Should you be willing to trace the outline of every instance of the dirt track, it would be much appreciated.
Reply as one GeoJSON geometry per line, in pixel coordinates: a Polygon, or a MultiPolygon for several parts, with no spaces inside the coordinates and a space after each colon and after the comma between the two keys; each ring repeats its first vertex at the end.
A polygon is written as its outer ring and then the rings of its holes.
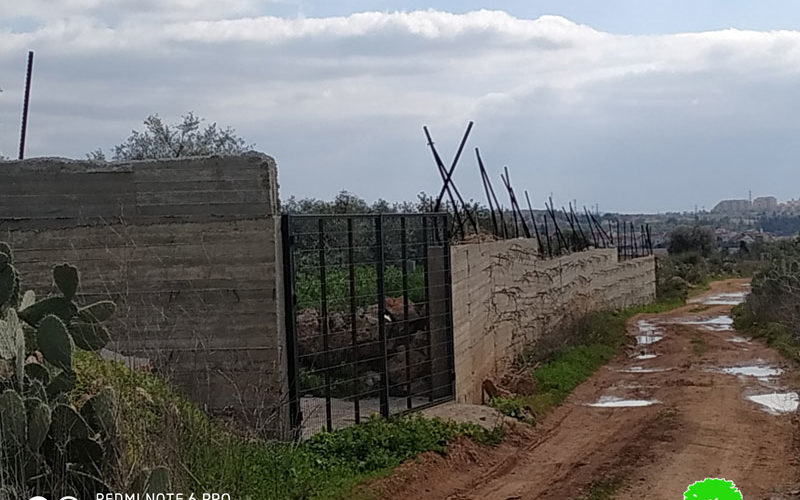
{"type": "MultiPolygon", "coordinates": [[[[661,340],[634,348],[599,371],[576,390],[565,403],[534,429],[519,426],[501,446],[488,450],[469,443],[458,443],[447,458],[427,455],[419,461],[402,467],[391,477],[374,485],[381,497],[397,499],[572,499],[587,493],[592,485],[604,480],[620,483],[615,499],[681,499],[689,483],[709,477],[724,477],[737,483],[745,500],[794,498],[800,474],[797,461],[796,420],[792,413],[770,414],[745,396],[796,390],[799,375],[775,351],[754,340],[746,341],[724,324],[696,325],[680,324],[687,321],[702,321],[730,314],[731,305],[698,306],[697,302],[669,313],[636,317],[627,325],[633,346],[641,326],[654,325],[661,340]],[[786,370],[782,374],[765,378],[714,371],[727,367],[753,364],[786,370]],[[605,396],[658,401],[650,406],[609,408],[587,406],[605,396]],[[644,372],[623,372],[639,366],[644,372]]],[[[745,291],[746,282],[733,280],[714,284],[709,292],[694,300],[702,302],[719,293],[745,291]]]]}

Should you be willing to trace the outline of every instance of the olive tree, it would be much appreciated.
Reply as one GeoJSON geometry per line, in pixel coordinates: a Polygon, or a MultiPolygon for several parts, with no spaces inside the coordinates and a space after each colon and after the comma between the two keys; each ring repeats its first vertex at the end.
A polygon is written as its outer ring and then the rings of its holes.
{"type": "MultiPolygon", "coordinates": [[[[190,112],[183,116],[180,122],[172,125],[165,123],[157,114],[148,116],[144,121],[144,131],[133,130],[130,136],[122,143],[112,148],[113,154],[112,159],[117,161],[184,157],[188,156],[219,155],[229,155],[240,154],[253,148],[230,127],[220,128],[215,122],[202,127],[204,120],[190,112]]],[[[101,148],[86,155],[90,160],[105,161],[105,155],[101,148]]]]}

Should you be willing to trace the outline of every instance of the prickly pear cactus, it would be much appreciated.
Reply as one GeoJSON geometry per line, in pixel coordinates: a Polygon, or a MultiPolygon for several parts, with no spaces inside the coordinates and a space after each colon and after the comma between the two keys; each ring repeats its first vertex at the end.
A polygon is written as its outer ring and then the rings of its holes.
{"type": "Polygon", "coordinates": [[[118,436],[116,396],[111,388],[104,389],[87,401],[79,411],[69,403],[69,394],[76,385],[76,375],[73,369],[73,353],[76,348],[93,351],[103,348],[111,340],[108,330],[102,323],[114,316],[115,304],[107,300],[80,307],[76,301],[79,290],[79,272],[74,266],[64,264],[53,267],[53,281],[60,294],[38,300],[32,290],[20,294],[20,276],[15,266],[10,245],[0,242],[0,477],[22,478],[21,484],[4,485],[0,500],[13,490],[13,497],[59,496],[40,489],[42,484],[49,484],[47,477],[58,478],[57,484],[66,491],[93,494],[95,490],[109,488],[100,480],[110,448],[114,448],[118,436]],[[37,491],[25,491],[37,485],[37,491]]]}

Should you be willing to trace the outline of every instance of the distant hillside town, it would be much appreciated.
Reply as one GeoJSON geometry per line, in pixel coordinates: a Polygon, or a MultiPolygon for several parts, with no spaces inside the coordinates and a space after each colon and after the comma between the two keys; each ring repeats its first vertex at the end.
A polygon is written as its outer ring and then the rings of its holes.
{"type": "Polygon", "coordinates": [[[800,200],[790,200],[780,203],[775,196],[763,196],[752,199],[736,199],[722,200],[712,209],[712,213],[724,215],[746,215],[769,214],[782,214],[789,215],[800,214],[800,200]]]}

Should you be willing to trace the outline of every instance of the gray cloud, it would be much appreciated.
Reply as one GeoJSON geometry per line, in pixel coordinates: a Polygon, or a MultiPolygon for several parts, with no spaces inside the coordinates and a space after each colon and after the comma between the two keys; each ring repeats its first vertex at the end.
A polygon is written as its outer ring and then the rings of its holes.
{"type": "Polygon", "coordinates": [[[298,19],[252,17],[256,2],[237,0],[231,19],[211,0],[171,0],[145,9],[128,0],[116,0],[117,11],[96,0],[68,0],[53,10],[36,0],[1,16],[31,16],[41,25],[23,34],[0,30],[0,125],[0,153],[12,155],[16,147],[25,51],[34,47],[37,57],[29,145],[29,155],[82,156],[86,151],[119,143],[148,114],[156,112],[170,120],[189,110],[237,130],[279,161],[283,193],[326,197],[345,187],[370,198],[411,199],[419,190],[438,191],[438,180],[420,126],[429,124],[448,159],[468,119],[477,124],[457,177],[462,191],[477,198],[482,195],[471,148],[478,146],[495,172],[508,163],[517,186],[532,189],[538,203],[552,190],[557,200],[575,199],[610,209],[637,210],[691,209],[695,203],[710,206],[719,198],[755,192],[797,198],[797,106],[793,98],[800,79],[800,32],[723,31],[652,36],[623,36],[606,33],[553,16],[523,20],[498,11],[478,11],[460,15],[430,10],[404,13],[365,13],[342,17],[298,19]],[[189,17],[185,5],[197,12],[189,17]]]}

